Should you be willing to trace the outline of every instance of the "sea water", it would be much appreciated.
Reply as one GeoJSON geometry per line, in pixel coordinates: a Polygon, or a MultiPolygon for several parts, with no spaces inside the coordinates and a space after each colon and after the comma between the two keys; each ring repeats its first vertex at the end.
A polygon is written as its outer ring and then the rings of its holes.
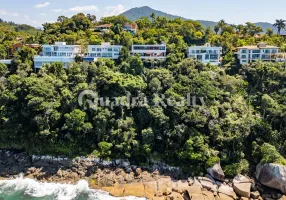
{"type": "Polygon", "coordinates": [[[118,200],[122,199],[127,200],[145,200],[145,198],[127,197],[122,198],[118,198],[110,196],[107,192],[105,192],[98,190],[90,189],[87,181],[83,180],[79,181],[76,185],[69,184],[49,183],[42,183],[28,178],[24,178],[20,175],[18,178],[9,180],[0,180],[0,200],[118,200]]]}

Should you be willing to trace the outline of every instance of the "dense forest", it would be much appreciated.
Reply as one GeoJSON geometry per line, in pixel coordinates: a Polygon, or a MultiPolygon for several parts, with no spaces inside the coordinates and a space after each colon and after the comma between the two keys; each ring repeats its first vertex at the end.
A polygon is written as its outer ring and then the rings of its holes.
{"type": "Polygon", "coordinates": [[[70,44],[78,44],[86,48],[86,44],[99,44],[104,41],[124,45],[120,53],[120,59],[115,61],[102,59],[90,64],[81,62],[73,63],[65,70],[60,62],[46,65],[36,74],[33,70],[33,56],[39,52],[25,46],[18,52],[14,52],[13,64],[8,67],[0,63],[0,148],[23,150],[36,154],[66,155],[70,156],[89,155],[101,157],[105,159],[118,158],[128,158],[137,164],[146,165],[155,162],[162,162],[181,167],[196,174],[203,172],[205,168],[220,160],[226,174],[231,175],[251,171],[253,166],[260,162],[272,162],[286,164],[283,156],[286,156],[286,69],[284,63],[267,63],[259,62],[242,66],[237,65],[234,55],[237,46],[252,45],[262,41],[285,49],[286,40],[269,29],[266,34],[260,35],[261,28],[249,23],[245,25],[228,26],[222,19],[213,30],[204,27],[198,22],[178,19],[172,20],[152,15],[151,19],[144,17],[137,21],[140,30],[135,34],[123,31],[123,24],[129,21],[123,16],[102,18],[98,23],[95,16],[91,15],[78,14],[70,18],[59,16],[57,23],[45,23],[43,31],[24,28],[20,31],[7,22],[0,22],[0,58],[7,58],[13,43],[30,43],[51,44],[57,41],[65,41],[70,44]],[[206,103],[188,107],[153,106],[137,107],[124,106],[116,107],[99,107],[95,110],[91,109],[84,110],[78,103],[78,95],[85,89],[96,91],[102,97],[125,97],[128,93],[136,97],[144,94],[155,101],[156,93],[179,99],[189,93],[193,96],[202,97],[206,103]],[[222,67],[204,65],[194,60],[186,58],[185,52],[188,45],[201,45],[207,42],[223,47],[224,58],[222,67]],[[168,54],[165,61],[142,61],[138,56],[130,56],[129,48],[133,44],[154,44],[166,41],[168,54]],[[113,23],[111,31],[103,33],[94,31],[95,24],[113,23]]]}

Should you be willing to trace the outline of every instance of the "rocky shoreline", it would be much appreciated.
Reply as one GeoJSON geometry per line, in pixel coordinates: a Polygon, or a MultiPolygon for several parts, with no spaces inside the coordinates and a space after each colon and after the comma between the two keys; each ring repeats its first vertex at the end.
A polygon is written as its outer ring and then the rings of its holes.
{"type": "Polygon", "coordinates": [[[110,161],[105,161],[94,158],[78,158],[74,159],[62,158],[56,158],[49,156],[31,156],[24,152],[19,153],[8,151],[0,151],[0,176],[5,179],[17,176],[21,173],[27,178],[31,178],[44,182],[71,183],[75,184],[80,180],[87,180],[91,188],[96,189],[101,189],[110,193],[111,195],[119,197],[130,196],[145,197],[149,199],[160,200],[218,200],[249,199],[267,199],[265,200],[279,199],[286,200],[286,167],[273,164],[269,164],[257,166],[256,178],[238,175],[232,179],[226,179],[218,162],[214,167],[207,169],[207,174],[203,177],[185,177],[181,170],[175,167],[170,167],[163,164],[145,168],[132,165],[128,160],[121,159],[110,161]]]}

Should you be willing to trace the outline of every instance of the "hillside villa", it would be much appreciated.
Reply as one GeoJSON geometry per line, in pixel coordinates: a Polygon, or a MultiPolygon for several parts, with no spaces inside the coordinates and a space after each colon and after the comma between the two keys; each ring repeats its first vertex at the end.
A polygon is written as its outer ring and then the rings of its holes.
{"type": "Polygon", "coordinates": [[[109,43],[103,43],[100,45],[88,45],[88,52],[87,56],[86,56],[82,59],[87,62],[91,62],[96,60],[98,58],[103,58],[118,59],[120,51],[122,47],[122,45],[112,45],[109,43]]]}
{"type": "Polygon", "coordinates": [[[220,60],[222,53],[222,47],[212,47],[209,42],[203,46],[192,46],[188,48],[188,57],[190,58],[194,58],[199,61],[205,64],[209,63],[213,65],[219,65],[221,64],[220,60]]]}
{"type": "Polygon", "coordinates": [[[37,69],[41,68],[43,64],[49,64],[55,62],[62,62],[65,68],[69,65],[68,64],[75,61],[75,57],[81,53],[81,46],[79,45],[67,45],[66,42],[57,42],[53,45],[43,45],[42,47],[43,51],[39,55],[34,57],[34,65],[35,69],[37,69]]]}
{"type": "Polygon", "coordinates": [[[166,45],[164,42],[163,44],[147,45],[132,45],[131,54],[134,55],[139,54],[141,59],[165,59],[166,57],[166,45]]]}
{"type": "Polygon", "coordinates": [[[260,60],[265,61],[278,61],[277,59],[279,47],[267,45],[266,43],[259,43],[258,45],[248,46],[238,47],[237,58],[239,59],[240,63],[241,64],[245,64],[260,60]]]}
{"type": "MultiPolygon", "coordinates": [[[[137,30],[137,24],[135,23],[131,23],[133,24],[126,23],[125,25],[124,23],[123,30],[126,31],[127,31],[133,34],[135,34],[137,30]]],[[[110,30],[110,29],[112,25],[113,24],[102,24],[104,25],[99,25],[95,27],[95,30],[103,32],[110,30]]]]}

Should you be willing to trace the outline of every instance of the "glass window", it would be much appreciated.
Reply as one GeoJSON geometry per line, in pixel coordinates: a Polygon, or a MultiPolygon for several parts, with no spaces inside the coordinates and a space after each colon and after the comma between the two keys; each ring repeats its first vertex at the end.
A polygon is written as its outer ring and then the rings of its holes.
{"type": "Polygon", "coordinates": [[[260,50],[252,50],[252,53],[260,53],[260,50]]]}
{"type": "Polygon", "coordinates": [[[241,53],[247,53],[247,51],[248,50],[245,49],[241,50],[241,53]]]}
{"type": "Polygon", "coordinates": [[[242,59],[246,59],[247,56],[246,55],[242,55],[241,57],[242,59]]]}
{"type": "Polygon", "coordinates": [[[215,60],[219,59],[218,58],[218,55],[210,55],[210,59],[215,60]]]}
{"type": "Polygon", "coordinates": [[[207,53],[205,56],[205,60],[209,60],[210,57],[207,53]]]}
{"type": "Polygon", "coordinates": [[[252,59],[259,59],[260,58],[260,54],[253,54],[252,57],[252,59]]]}

